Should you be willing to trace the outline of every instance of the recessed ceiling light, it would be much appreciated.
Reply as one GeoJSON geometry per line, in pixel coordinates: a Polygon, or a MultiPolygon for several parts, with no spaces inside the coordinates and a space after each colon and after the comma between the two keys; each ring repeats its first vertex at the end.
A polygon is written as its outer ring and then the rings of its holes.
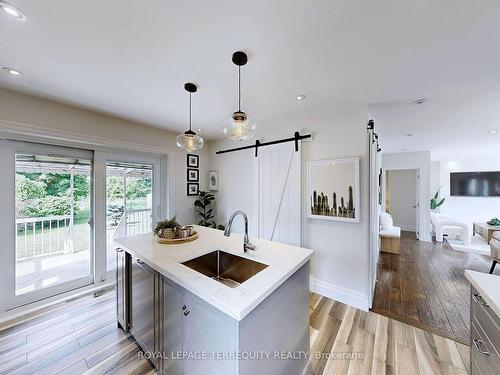
{"type": "Polygon", "coordinates": [[[19,71],[8,67],[3,67],[2,69],[8,73],[13,76],[21,76],[22,74],[23,73],[19,71]]]}
{"type": "Polygon", "coordinates": [[[496,129],[492,129],[487,132],[490,134],[496,134],[497,132],[497,130],[496,129]]]}
{"type": "Polygon", "coordinates": [[[305,100],[306,96],[307,95],[302,94],[300,95],[299,95],[295,98],[299,101],[305,100]]]}
{"type": "Polygon", "coordinates": [[[17,20],[22,21],[26,21],[26,17],[22,10],[4,1],[0,1],[0,9],[9,16],[17,20]]]}
{"type": "Polygon", "coordinates": [[[203,132],[205,130],[202,128],[197,128],[198,133],[199,132],[203,132]]]}
{"type": "Polygon", "coordinates": [[[413,105],[418,105],[423,104],[427,102],[427,99],[423,98],[421,99],[419,99],[412,102],[413,105]]]}

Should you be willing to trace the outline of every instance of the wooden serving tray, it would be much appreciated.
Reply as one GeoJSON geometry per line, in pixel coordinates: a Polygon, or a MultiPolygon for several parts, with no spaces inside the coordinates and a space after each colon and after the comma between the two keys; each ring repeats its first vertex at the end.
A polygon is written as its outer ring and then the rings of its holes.
{"type": "Polygon", "coordinates": [[[184,238],[177,238],[169,239],[157,237],[157,241],[162,244],[180,244],[193,241],[197,239],[199,237],[198,236],[197,232],[193,232],[195,233],[191,236],[184,238]]]}

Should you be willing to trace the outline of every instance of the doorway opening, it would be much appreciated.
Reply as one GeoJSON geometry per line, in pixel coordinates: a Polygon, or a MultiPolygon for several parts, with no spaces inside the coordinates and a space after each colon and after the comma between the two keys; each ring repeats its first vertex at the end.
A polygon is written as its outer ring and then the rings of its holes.
{"type": "Polygon", "coordinates": [[[400,170],[386,170],[385,198],[383,204],[383,212],[386,212],[392,216],[394,226],[398,227],[405,231],[414,232],[417,239],[418,237],[418,220],[419,216],[418,207],[418,169],[402,169],[400,170]]]}

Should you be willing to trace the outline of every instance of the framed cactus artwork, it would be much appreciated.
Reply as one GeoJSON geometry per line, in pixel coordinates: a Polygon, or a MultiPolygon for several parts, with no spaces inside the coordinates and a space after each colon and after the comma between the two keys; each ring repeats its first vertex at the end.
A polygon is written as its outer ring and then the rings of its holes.
{"type": "Polygon", "coordinates": [[[336,221],[360,223],[360,189],[359,158],[343,158],[330,160],[312,161],[307,163],[307,196],[308,218],[336,221]]]}

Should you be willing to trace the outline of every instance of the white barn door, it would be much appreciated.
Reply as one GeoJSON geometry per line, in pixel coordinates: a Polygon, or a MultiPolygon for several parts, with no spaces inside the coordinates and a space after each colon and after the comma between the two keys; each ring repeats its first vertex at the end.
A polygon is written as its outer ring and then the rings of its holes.
{"type": "Polygon", "coordinates": [[[258,198],[258,234],[260,238],[299,246],[301,245],[301,146],[299,141],[299,150],[295,151],[295,142],[281,144],[259,148],[258,165],[258,186],[257,190],[258,198]]]}

